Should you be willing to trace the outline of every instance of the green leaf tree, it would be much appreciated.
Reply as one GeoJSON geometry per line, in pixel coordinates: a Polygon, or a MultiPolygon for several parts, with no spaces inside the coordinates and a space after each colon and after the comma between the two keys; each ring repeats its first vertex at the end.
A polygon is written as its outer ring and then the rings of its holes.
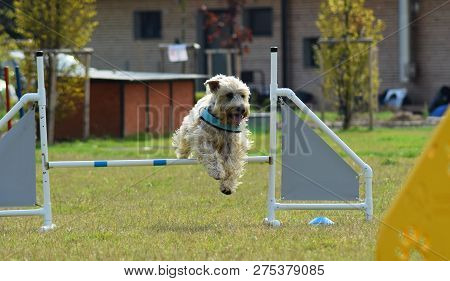
{"type": "MultiPolygon", "coordinates": [[[[14,15],[17,31],[23,38],[27,39],[23,45],[22,48],[32,51],[40,49],[79,49],[85,46],[90,40],[92,34],[97,24],[95,20],[96,13],[95,0],[79,0],[75,1],[67,0],[48,0],[44,1],[36,0],[14,0],[14,7],[15,11],[14,15]]],[[[58,76],[56,73],[57,59],[57,55],[49,55],[46,67],[46,83],[49,90],[48,95],[49,117],[48,116],[49,141],[53,143],[55,120],[57,113],[69,114],[70,110],[74,110],[75,106],[70,106],[76,100],[82,98],[83,88],[83,80],[78,78],[70,79],[64,77],[64,85],[57,83],[58,76]],[[59,102],[63,107],[58,106],[58,112],[55,108],[59,102]]],[[[28,56],[23,67],[26,76],[30,82],[35,74],[32,56],[28,56]]],[[[31,82],[27,86],[34,86],[31,82]]],[[[64,74],[59,73],[59,76],[64,76],[64,74]]]]}
{"type": "Polygon", "coordinates": [[[45,49],[72,48],[80,48],[86,45],[89,41],[97,23],[94,19],[96,13],[95,4],[95,0],[80,0],[76,1],[64,0],[48,0],[44,1],[34,0],[25,0],[27,1],[16,0],[14,3],[16,18],[17,31],[21,33],[25,38],[32,40],[33,47],[45,49]]]}
{"type": "Polygon", "coordinates": [[[15,39],[17,35],[14,31],[14,24],[11,18],[13,14],[12,10],[5,8],[12,3],[10,1],[4,1],[0,2],[0,63],[10,59],[10,52],[17,49],[17,45],[16,44],[15,39]]]}
{"type": "Polygon", "coordinates": [[[3,26],[0,23],[0,61],[2,62],[10,58],[9,52],[15,50],[17,47],[15,41],[9,35],[5,30],[3,26]]]}
{"type": "MultiPolygon", "coordinates": [[[[1,9],[0,12],[0,64],[10,59],[10,52],[18,48],[17,47],[15,41],[10,35],[7,30],[8,24],[6,21],[10,15],[7,10],[1,9]]],[[[0,116],[3,116],[5,109],[5,101],[4,103],[5,95],[5,90],[0,91],[0,116]]],[[[3,77],[3,67],[1,70],[0,78],[3,77]]]]}
{"type": "Polygon", "coordinates": [[[340,112],[343,116],[343,128],[348,129],[351,125],[353,114],[357,109],[366,108],[369,103],[373,105],[377,102],[373,94],[378,92],[379,82],[378,60],[376,54],[376,43],[382,39],[383,22],[376,18],[372,10],[364,6],[364,0],[326,0],[321,3],[317,24],[321,34],[319,45],[316,49],[316,59],[324,75],[322,85],[324,96],[338,106],[340,112]]]}

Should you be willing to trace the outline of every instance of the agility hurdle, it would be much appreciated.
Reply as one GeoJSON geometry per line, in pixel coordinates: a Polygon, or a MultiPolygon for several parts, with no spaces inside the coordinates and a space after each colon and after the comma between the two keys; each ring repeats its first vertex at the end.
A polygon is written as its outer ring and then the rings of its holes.
{"type": "MultiPolygon", "coordinates": [[[[368,220],[372,218],[372,169],[365,163],[295,95],[291,89],[277,87],[277,48],[272,46],[271,51],[270,117],[270,151],[268,156],[250,156],[245,160],[249,163],[267,163],[269,167],[269,176],[267,202],[267,216],[263,221],[270,226],[277,227],[281,224],[275,217],[275,210],[323,210],[327,209],[342,210],[363,210],[368,220]],[[350,157],[361,169],[364,175],[365,198],[363,202],[329,203],[278,203],[275,194],[276,185],[277,141],[277,107],[284,97],[291,100],[322,130],[347,153],[350,157]]],[[[282,113],[286,120],[300,121],[306,133],[290,131],[289,122],[283,122],[283,137],[304,139],[312,144],[313,151],[304,157],[299,154],[290,155],[283,150],[282,159],[295,164],[290,166],[282,163],[282,200],[305,200],[358,201],[359,184],[356,172],[343,160],[293,113],[284,107],[282,113]],[[319,163],[324,160],[334,163],[322,175],[307,169],[314,166],[310,163],[319,163]],[[303,161],[308,164],[304,171],[298,169],[303,161]],[[302,182],[304,190],[299,192],[297,182],[302,182]],[[350,189],[345,187],[348,183],[350,189]],[[336,170],[343,172],[332,172],[336,170]],[[289,173],[291,170],[296,173],[289,173]]],[[[37,52],[36,56],[38,80],[38,93],[30,93],[23,95],[10,111],[0,121],[0,129],[26,104],[30,102],[38,104],[43,188],[43,206],[39,208],[28,209],[0,210],[0,216],[42,216],[44,221],[41,231],[47,231],[54,228],[52,216],[50,189],[50,168],[111,167],[191,165],[199,164],[196,159],[152,159],[118,160],[74,161],[50,161],[48,152],[46,114],[46,94],[44,84],[44,75],[43,52],[37,52]]],[[[34,132],[34,111],[28,113],[13,127],[12,131],[0,140],[0,153],[2,152],[2,141],[9,141],[8,145],[14,146],[16,135],[25,130],[29,136],[34,132]],[[33,122],[31,125],[25,122],[33,122]]],[[[11,188],[16,182],[1,182],[0,189],[0,207],[26,206],[15,202],[33,202],[28,198],[24,200],[1,200],[3,190],[8,185],[6,193],[10,197],[22,196],[16,190],[11,188]]],[[[30,159],[24,160],[27,156],[17,160],[27,162],[28,166],[35,165],[34,152],[30,159]]],[[[28,167],[34,181],[29,180],[26,185],[35,190],[35,175],[28,167]]],[[[34,147],[34,137],[29,137],[30,141],[23,146],[34,147]]],[[[321,163],[322,167],[327,167],[327,163],[321,163]]],[[[31,193],[31,188],[23,193],[31,193]]],[[[0,168],[2,165],[0,155],[0,168]]],[[[20,146],[15,150],[21,150],[20,146]]]]}
{"type": "MultiPolygon", "coordinates": [[[[271,159],[276,159],[277,147],[277,139],[276,135],[277,125],[277,110],[279,99],[288,98],[314,123],[354,161],[361,169],[364,177],[365,197],[364,201],[359,203],[352,203],[348,202],[344,203],[278,203],[275,196],[276,192],[276,161],[271,161],[269,171],[269,183],[267,203],[267,210],[268,216],[264,219],[264,223],[276,227],[280,226],[280,221],[275,218],[275,210],[364,210],[367,220],[371,220],[373,215],[372,188],[372,181],[373,173],[371,167],[367,164],[354,152],[303,103],[290,88],[278,88],[277,75],[277,47],[271,47],[270,104],[270,153],[269,155],[271,159]]],[[[340,200],[342,196],[337,196],[336,201],[349,201],[347,200],[340,200]]],[[[325,174],[332,171],[326,171],[325,174]]],[[[340,175],[333,175],[338,177],[340,175]]],[[[291,198],[284,198],[288,200],[291,198]]]]}

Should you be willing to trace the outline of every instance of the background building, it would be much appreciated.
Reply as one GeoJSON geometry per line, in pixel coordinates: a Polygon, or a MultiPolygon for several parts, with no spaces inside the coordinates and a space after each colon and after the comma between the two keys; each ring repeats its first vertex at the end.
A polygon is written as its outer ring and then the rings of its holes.
{"type": "MultiPolygon", "coordinates": [[[[206,63],[203,49],[211,47],[207,40],[204,25],[204,16],[200,8],[205,3],[209,9],[220,12],[226,9],[226,1],[202,1],[198,0],[186,1],[186,10],[183,14],[179,1],[171,0],[166,1],[156,0],[149,1],[137,0],[122,1],[118,0],[97,0],[98,26],[89,45],[94,48],[96,56],[93,60],[93,66],[99,68],[111,68],[111,64],[121,69],[135,71],[159,71],[161,67],[161,55],[158,44],[178,41],[191,42],[198,42],[202,48],[196,62],[190,65],[191,72],[206,73],[206,63]]],[[[379,61],[381,84],[380,91],[389,88],[407,87],[412,102],[416,104],[428,103],[441,86],[449,83],[450,71],[450,5],[443,5],[446,1],[440,0],[367,0],[366,5],[374,10],[376,16],[385,22],[384,39],[379,45],[379,61]],[[401,21],[402,17],[412,24],[402,29],[401,21]],[[402,36],[408,36],[404,44],[400,44],[402,36]],[[401,78],[400,70],[409,75],[401,78]]],[[[281,67],[280,72],[280,85],[296,89],[305,85],[304,89],[320,97],[320,79],[314,80],[318,74],[318,68],[313,64],[312,47],[319,36],[318,30],[315,24],[321,0],[282,0],[278,1],[260,0],[248,0],[242,18],[245,25],[253,29],[254,38],[250,46],[250,53],[243,57],[242,70],[247,75],[253,73],[254,83],[269,83],[269,47],[275,45],[279,47],[281,67]]],[[[172,64],[165,67],[168,72],[180,72],[180,65],[172,64]]]]}

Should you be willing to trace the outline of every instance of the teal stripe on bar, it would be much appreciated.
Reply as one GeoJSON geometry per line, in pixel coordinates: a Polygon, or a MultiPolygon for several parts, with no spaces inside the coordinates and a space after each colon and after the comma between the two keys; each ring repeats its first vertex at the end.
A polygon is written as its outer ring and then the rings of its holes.
{"type": "Polygon", "coordinates": [[[107,166],[107,161],[94,161],[94,167],[107,167],[108,165],[107,166]]]}
{"type": "Polygon", "coordinates": [[[153,165],[156,166],[163,166],[167,165],[167,161],[164,159],[156,159],[153,161],[153,165]]]}

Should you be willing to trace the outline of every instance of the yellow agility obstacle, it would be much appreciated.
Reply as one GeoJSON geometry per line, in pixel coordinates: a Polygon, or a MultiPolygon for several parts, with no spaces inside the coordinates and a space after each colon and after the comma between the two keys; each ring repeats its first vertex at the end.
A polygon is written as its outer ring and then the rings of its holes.
{"type": "Polygon", "coordinates": [[[450,112],[447,112],[434,133],[431,140],[417,162],[399,195],[380,224],[376,249],[376,260],[409,260],[417,257],[426,260],[450,260],[450,112]]]}

